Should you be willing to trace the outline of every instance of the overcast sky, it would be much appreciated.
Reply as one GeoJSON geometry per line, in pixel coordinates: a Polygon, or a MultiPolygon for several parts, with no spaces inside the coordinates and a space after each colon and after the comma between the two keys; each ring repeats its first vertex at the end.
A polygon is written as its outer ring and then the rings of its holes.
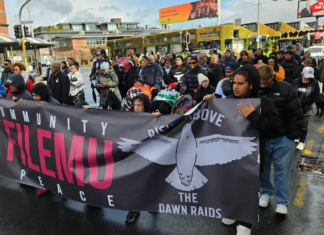
{"type": "MultiPolygon", "coordinates": [[[[162,0],[124,0],[120,1],[112,0],[97,0],[93,1],[89,0],[32,0],[29,2],[31,18],[34,22],[33,27],[53,25],[62,22],[68,22],[93,21],[97,22],[108,21],[112,18],[121,18],[125,22],[139,22],[141,26],[160,27],[159,22],[159,9],[189,2],[185,0],[162,0]]],[[[282,21],[287,22],[299,21],[296,17],[298,0],[289,1],[285,0],[274,1],[272,0],[261,0],[264,4],[261,5],[260,16],[260,22],[265,23],[282,21]]],[[[222,0],[221,23],[233,22],[236,18],[242,18],[244,23],[257,22],[257,4],[258,0],[222,0]]],[[[5,4],[9,29],[9,33],[13,36],[13,26],[19,22],[18,11],[25,0],[4,0],[5,4]]],[[[187,22],[172,24],[172,28],[191,28],[193,22],[196,28],[200,25],[208,26],[217,24],[217,18],[211,19],[204,19],[187,22]]],[[[28,7],[23,8],[22,20],[29,20],[28,7]]],[[[309,18],[304,21],[315,21],[315,18],[309,18]]]]}

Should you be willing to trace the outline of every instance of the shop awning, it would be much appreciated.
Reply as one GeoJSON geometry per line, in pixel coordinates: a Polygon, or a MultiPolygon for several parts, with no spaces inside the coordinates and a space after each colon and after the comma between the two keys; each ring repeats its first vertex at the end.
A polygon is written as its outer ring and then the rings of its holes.
{"type": "Polygon", "coordinates": [[[32,48],[36,47],[36,49],[43,48],[47,48],[55,45],[53,44],[55,43],[52,43],[45,41],[41,39],[36,38],[32,38],[28,37],[29,38],[25,38],[25,41],[29,42],[32,48]]]}
{"type": "Polygon", "coordinates": [[[20,41],[17,39],[13,37],[9,36],[0,36],[0,49],[2,52],[3,48],[8,47],[10,48],[10,46],[15,47],[13,46],[18,46],[20,45],[20,41]]]}

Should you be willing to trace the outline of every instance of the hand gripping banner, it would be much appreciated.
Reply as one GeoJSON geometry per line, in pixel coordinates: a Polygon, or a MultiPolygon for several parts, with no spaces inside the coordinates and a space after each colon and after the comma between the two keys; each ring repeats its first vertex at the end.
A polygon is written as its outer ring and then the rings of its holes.
{"type": "Polygon", "coordinates": [[[29,101],[23,101],[16,103],[6,99],[0,99],[0,147],[1,151],[0,166],[0,176],[23,184],[46,189],[55,194],[80,202],[96,206],[128,211],[152,211],[164,213],[235,219],[256,225],[258,217],[259,167],[258,159],[259,147],[258,131],[243,117],[237,112],[237,104],[242,103],[248,105],[252,103],[260,111],[260,99],[230,100],[215,100],[211,103],[204,102],[190,114],[185,116],[177,116],[167,115],[157,118],[147,113],[140,113],[99,110],[87,110],[73,107],[45,104],[29,101]]]}

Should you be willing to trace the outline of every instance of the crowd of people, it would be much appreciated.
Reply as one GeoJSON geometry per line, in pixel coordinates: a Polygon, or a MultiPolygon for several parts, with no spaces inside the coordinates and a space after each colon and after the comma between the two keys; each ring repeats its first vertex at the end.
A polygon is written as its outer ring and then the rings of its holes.
{"type": "MultiPolygon", "coordinates": [[[[144,56],[135,55],[132,50],[128,50],[127,59],[122,63],[118,63],[118,57],[113,60],[109,58],[104,50],[94,58],[89,78],[92,86],[100,95],[99,105],[101,109],[120,110],[135,112],[147,112],[156,117],[168,114],[183,114],[195,105],[203,101],[211,101],[215,99],[238,99],[261,98],[261,113],[257,112],[253,104],[247,105],[242,104],[237,107],[237,112],[249,121],[260,133],[260,160],[261,195],[259,206],[268,207],[269,199],[273,195],[277,204],[276,213],[283,214],[288,214],[290,183],[290,175],[293,157],[296,149],[304,151],[310,117],[316,114],[316,103],[322,99],[322,83],[324,79],[324,65],[318,65],[309,52],[304,52],[297,43],[296,47],[290,46],[284,51],[273,47],[271,52],[267,49],[257,49],[250,52],[242,50],[238,59],[229,49],[222,56],[214,49],[207,55],[203,53],[192,55],[185,49],[182,55],[168,54],[160,55],[150,51],[144,56]],[[270,179],[272,162],[274,166],[274,186],[270,179]]],[[[84,88],[84,80],[77,62],[70,58],[65,62],[53,61],[44,79],[48,84],[36,83],[31,76],[26,78],[21,75],[26,68],[21,62],[12,64],[8,59],[5,63],[5,69],[1,77],[0,95],[16,101],[21,100],[34,100],[38,102],[59,105],[72,105],[86,108],[90,108],[85,99],[84,88]]],[[[251,233],[251,225],[238,221],[237,234],[242,235],[251,233]]],[[[138,216],[140,212],[129,212],[126,218],[126,222],[133,222],[138,216]]],[[[236,222],[229,218],[222,220],[224,224],[230,225],[236,222]]]]}

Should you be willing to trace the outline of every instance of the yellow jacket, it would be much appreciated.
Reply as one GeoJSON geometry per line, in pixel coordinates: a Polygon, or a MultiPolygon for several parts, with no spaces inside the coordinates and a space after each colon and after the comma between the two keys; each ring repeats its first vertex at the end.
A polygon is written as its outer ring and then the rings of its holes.
{"type": "Polygon", "coordinates": [[[279,81],[283,81],[285,78],[285,72],[282,66],[279,65],[279,72],[275,73],[277,81],[278,80],[279,81]]]}

